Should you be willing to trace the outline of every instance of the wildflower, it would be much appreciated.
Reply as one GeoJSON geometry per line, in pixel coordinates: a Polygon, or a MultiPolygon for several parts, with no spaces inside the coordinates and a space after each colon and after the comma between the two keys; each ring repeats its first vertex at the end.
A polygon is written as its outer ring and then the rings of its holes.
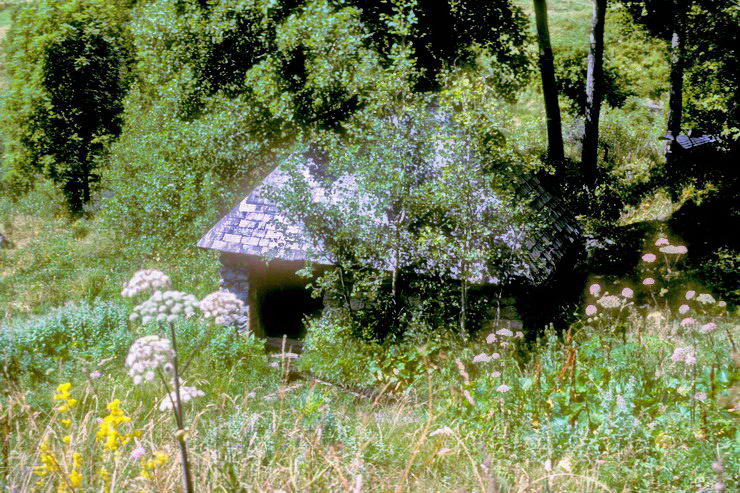
{"type": "Polygon", "coordinates": [[[722,308],[726,307],[726,302],[724,301],[719,301],[717,304],[718,306],[722,308]]]}
{"type": "Polygon", "coordinates": [[[648,278],[643,279],[642,284],[648,286],[654,285],[655,284],[655,280],[652,278],[648,277],[648,278]]]}
{"type": "Polygon", "coordinates": [[[453,430],[448,426],[443,427],[435,430],[431,432],[430,432],[429,436],[436,436],[438,435],[449,436],[453,434],[453,430]]]}
{"type": "Polygon", "coordinates": [[[500,393],[505,393],[509,391],[510,389],[510,387],[504,384],[502,384],[496,388],[496,391],[500,393]]]}
{"type": "Polygon", "coordinates": [[[725,469],[721,462],[717,461],[712,464],[712,469],[715,473],[719,474],[723,473],[725,469]]]}
{"type": "Polygon", "coordinates": [[[593,296],[597,296],[599,295],[601,290],[601,286],[598,284],[592,284],[589,289],[590,294],[593,296]]]}
{"type": "Polygon", "coordinates": [[[497,338],[496,339],[496,334],[493,332],[492,332],[486,337],[486,341],[488,344],[492,344],[496,342],[497,338]]]}
{"type": "Polygon", "coordinates": [[[102,441],[104,449],[111,451],[115,451],[120,447],[127,444],[132,438],[140,435],[140,431],[135,431],[123,434],[119,432],[119,427],[124,424],[131,422],[131,418],[124,413],[120,406],[121,402],[119,399],[113,399],[107,406],[109,413],[102,421],[96,434],[96,441],[102,441]]]}
{"type": "Polygon", "coordinates": [[[56,390],[56,394],[53,396],[53,400],[58,401],[64,401],[61,405],[56,408],[57,412],[63,413],[68,411],[77,404],[78,400],[70,398],[71,383],[67,382],[58,386],[56,390]]]}
{"type": "Polygon", "coordinates": [[[491,360],[496,360],[500,358],[500,354],[496,352],[495,352],[491,354],[490,357],[491,360]]]}
{"type": "Polygon", "coordinates": [[[95,370],[89,374],[90,378],[95,379],[96,379],[102,376],[102,373],[99,371],[95,370]]]}
{"type": "Polygon", "coordinates": [[[152,459],[147,460],[141,459],[141,469],[140,476],[145,479],[152,479],[151,473],[158,467],[162,465],[166,464],[169,458],[167,454],[160,451],[154,452],[152,459]]]}
{"type": "Polygon", "coordinates": [[[174,358],[175,354],[169,339],[163,338],[155,335],[151,335],[137,339],[130,348],[126,361],[126,367],[129,368],[129,374],[133,379],[135,384],[140,384],[143,380],[150,381],[154,379],[157,368],[162,367],[166,370],[171,367],[166,365],[174,358]]]}
{"type": "Polygon", "coordinates": [[[632,298],[634,295],[633,289],[626,287],[621,291],[622,296],[626,298],[632,298]]]}
{"type": "Polygon", "coordinates": [[[60,421],[63,426],[68,427],[71,425],[71,420],[67,419],[61,419],[60,421]]]}
{"type": "Polygon", "coordinates": [[[199,304],[200,309],[203,311],[206,318],[214,318],[216,324],[224,326],[235,326],[246,325],[247,313],[247,308],[242,300],[236,297],[233,293],[226,291],[216,291],[206,296],[199,304]]]}
{"type": "Polygon", "coordinates": [[[132,452],[130,458],[133,460],[137,460],[144,456],[146,453],[145,449],[139,444],[137,444],[137,446],[132,452]]]}
{"type": "Polygon", "coordinates": [[[452,450],[449,448],[443,447],[434,454],[437,456],[443,457],[452,453],[452,450]]]}
{"type": "Polygon", "coordinates": [[[492,377],[497,378],[501,376],[501,373],[498,371],[492,371],[491,374],[492,377]]]}
{"type": "Polygon", "coordinates": [[[510,329],[506,328],[503,328],[496,331],[496,335],[498,335],[506,337],[511,337],[514,335],[512,331],[510,329]]]}
{"type": "Polygon", "coordinates": [[[475,363],[486,363],[490,361],[491,357],[484,353],[480,353],[473,358],[472,362],[475,363]]]}
{"type": "Polygon", "coordinates": [[[681,326],[685,328],[691,326],[695,324],[695,320],[691,317],[687,317],[683,319],[682,319],[680,323],[681,326]]]}
{"type": "Polygon", "coordinates": [[[590,317],[596,314],[598,310],[596,306],[594,305],[588,305],[585,310],[585,314],[590,317]]]}
{"type": "Polygon", "coordinates": [[[712,295],[708,293],[703,293],[698,295],[696,299],[699,303],[706,304],[713,304],[717,301],[712,297],[712,295]]]}
{"type": "Polygon", "coordinates": [[[669,241],[667,238],[661,237],[662,238],[658,238],[655,243],[655,246],[660,246],[658,247],[665,245],[669,245],[669,241]]]}
{"type": "Polygon", "coordinates": [[[159,290],[168,288],[171,284],[170,278],[163,273],[157,270],[140,270],[135,273],[129,282],[125,285],[121,295],[125,297],[132,297],[148,290],[159,290]]]}
{"type": "MultiPolygon", "coordinates": [[[[192,386],[180,386],[180,402],[183,404],[191,400],[196,397],[200,397],[205,395],[204,392],[192,386]]],[[[176,402],[177,397],[174,390],[168,396],[163,399],[159,406],[160,411],[170,410],[173,409],[173,402],[176,402]]]]}
{"type": "Polygon", "coordinates": [[[668,254],[679,255],[688,253],[687,247],[683,246],[667,245],[660,248],[659,251],[663,253],[668,254]]]}
{"type": "Polygon", "coordinates": [[[524,337],[524,335],[522,331],[517,331],[514,336],[519,339],[523,339],[524,337]]]}
{"type": "Polygon", "coordinates": [[[688,312],[690,309],[689,305],[685,304],[682,304],[679,308],[678,310],[680,314],[684,314],[688,312]]]}
{"type": "Polygon", "coordinates": [[[597,300],[597,303],[603,307],[609,309],[618,308],[621,303],[620,299],[616,296],[612,295],[605,295],[597,300]]]}
{"type": "Polygon", "coordinates": [[[79,488],[81,485],[83,477],[77,470],[73,470],[69,473],[68,478],[70,485],[74,488],[79,488]]]}
{"type": "Polygon", "coordinates": [[[655,254],[649,253],[642,256],[642,260],[647,263],[651,263],[655,261],[657,257],[656,256],[655,254]]]}
{"type": "Polygon", "coordinates": [[[707,334],[712,332],[717,328],[716,323],[712,322],[708,322],[710,323],[705,324],[699,328],[699,332],[703,334],[707,334]]]}
{"type": "Polygon", "coordinates": [[[692,397],[696,400],[701,402],[705,402],[707,398],[707,396],[706,392],[698,392],[692,397]]]}
{"type": "Polygon", "coordinates": [[[182,316],[189,318],[195,313],[195,309],[198,308],[198,301],[193,295],[177,291],[156,291],[148,300],[134,308],[134,312],[129,317],[132,321],[140,319],[143,325],[154,321],[159,322],[173,322],[182,316]]]}
{"type": "Polygon", "coordinates": [[[685,294],[685,298],[686,300],[690,300],[693,299],[696,294],[696,291],[692,290],[688,290],[685,294]]]}
{"type": "Polygon", "coordinates": [[[673,363],[684,362],[689,365],[695,364],[696,360],[695,354],[693,350],[689,347],[676,347],[671,357],[673,363]]]}

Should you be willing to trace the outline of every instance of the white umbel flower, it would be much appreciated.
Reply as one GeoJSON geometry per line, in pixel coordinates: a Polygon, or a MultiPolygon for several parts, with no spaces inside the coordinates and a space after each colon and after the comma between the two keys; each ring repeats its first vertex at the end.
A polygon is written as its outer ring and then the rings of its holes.
{"type": "Polygon", "coordinates": [[[173,322],[181,317],[190,318],[198,307],[198,301],[193,295],[177,291],[155,291],[153,295],[145,302],[135,307],[129,319],[134,320],[140,319],[143,324],[154,322],[173,322]]]}
{"type": "Polygon", "coordinates": [[[247,309],[243,301],[236,297],[233,293],[226,291],[216,291],[206,296],[199,304],[201,310],[203,311],[206,318],[214,318],[216,324],[224,326],[231,326],[244,325],[247,314],[247,309]]]}
{"type": "MultiPolygon", "coordinates": [[[[193,386],[180,386],[180,400],[181,404],[185,404],[194,398],[205,396],[204,392],[193,386]]],[[[169,395],[163,398],[159,406],[159,411],[164,411],[173,409],[173,402],[177,402],[174,389],[169,395]]]]}
{"type": "Polygon", "coordinates": [[[619,308],[621,304],[621,300],[617,296],[611,295],[605,295],[598,299],[597,303],[603,307],[609,309],[619,308]]]}
{"type": "Polygon", "coordinates": [[[696,299],[699,303],[706,304],[714,304],[716,301],[712,295],[708,293],[702,293],[697,296],[696,299]]]}
{"type": "Polygon", "coordinates": [[[169,277],[161,271],[150,269],[136,271],[124,288],[120,294],[125,297],[132,297],[149,290],[160,290],[169,288],[171,285],[171,281],[169,277]]]}
{"type": "Polygon", "coordinates": [[[175,355],[170,340],[154,335],[150,335],[138,339],[132,344],[125,362],[127,368],[129,368],[129,374],[137,385],[145,381],[152,381],[155,377],[156,370],[161,367],[167,372],[171,367],[171,361],[175,355]]]}

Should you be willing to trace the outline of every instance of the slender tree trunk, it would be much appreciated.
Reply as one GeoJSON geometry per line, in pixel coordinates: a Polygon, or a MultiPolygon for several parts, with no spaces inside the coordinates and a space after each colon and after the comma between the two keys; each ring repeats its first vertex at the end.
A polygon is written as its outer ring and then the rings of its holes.
{"type": "Polygon", "coordinates": [[[669,140],[666,147],[666,163],[670,164],[675,153],[676,139],[680,133],[682,121],[683,101],[684,54],[685,32],[685,17],[688,6],[688,0],[675,0],[673,12],[673,24],[671,42],[671,60],[669,110],[667,128],[667,136],[669,140]]]}
{"type": "Polygon", "coordinates": [[[595,186],[598,157],[599,123],[601,104],[603,93],[603,65],[605,17],[607,5],[607,0],[593,0],[593,10],[586,87],[586,105],[582,151],[582,163],[587,184],[591,189],[595,186]]]}
{"type": "Polygon", "coordinates": [[[539,50],[539,61],[546,114],[548,138],[548,158],[558,164],[562,163],[564,156],[564,150],[562,134],[562,127],[554,67],[554,59],[550,41],[546,0],[534,0],[534,7],[536,19],[537,34],[539,50]]]}

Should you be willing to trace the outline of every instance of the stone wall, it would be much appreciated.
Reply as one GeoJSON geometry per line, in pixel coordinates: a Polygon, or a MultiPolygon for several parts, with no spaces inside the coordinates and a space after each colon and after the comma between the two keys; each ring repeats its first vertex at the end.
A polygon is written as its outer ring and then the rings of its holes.
{"type": "Polygon", "coordinates": [[[236,329],[240,332],[244,332],[250,329],[250,319],[249,314],[252,308],[250,301],[250,293],[249,270],[246,264],[233,261],[228,257],[221,255],[220,280],[220,290],[233,293],[236,297],[244,302],[247,308],[246,314],[237,321],[236,329]]]}

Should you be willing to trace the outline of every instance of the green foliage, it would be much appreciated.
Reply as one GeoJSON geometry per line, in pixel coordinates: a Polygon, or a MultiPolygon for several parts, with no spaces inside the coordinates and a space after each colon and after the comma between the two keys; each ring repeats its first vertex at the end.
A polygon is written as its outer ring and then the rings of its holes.
{"type": "MultiPolygon", "coordinates": [[[[322,157],[305,169],[306,153],[295,153],[282,168],[288,181],[267,191],[287,216],[303,226],[297,237],[288,229],[284,233],[288,241],[322,245],[324,255],[339,269],[324,277],[323,290],[335,302],[345,308],[359,335],[372,339],[400,336],[412,322],[435,324],[450,317],[450,306],[460,310],[460,332],[465,332],[465,312],[468,308],[468,285],[485,283],[492,278],[504,286],[516,278],[526,279],[533,261],[519,244],[544,220],[528,208],[526,200],[516,201],[514,183],[529,171],[528,163],[516,160],[521,156],[504,135],[466,113],[464,104],[446,106],[414,103],[381,117],[363,114],[340,139],[329,140],[321,148],[322,157]],[[440,308],[421,311],[416,299],[432,296],[440,308]],[[461,283],[457,302],[453,290],[443,285],[452,277],[461,283]],[[354,298],[360,306],[356,308],[348,301],[354,298]],[[324,190],[323,196],[316,193],[317,186],[324,190]]],[[[505,116],[493,110],[486,123],[505,116]]]]}
{"type": "Polygon", "coordinates": [[[15,382],[24,381],[26,385],[33,381],[49,379],[52,374],[68,370],[76,365],[79,359],[95,362],[113,356],[121,360],[133,338],[128,329],[128,310],[124,306],[110,302],[83,303],[77,304],[71,303],[50,312],[44,316],[17,321],[0,328],[0,343],[3,366],[3,377],[15,382]]]}
{"type": "Polygon", "coordinates": [[[11,84],[3,98],[3,120],[5,147],[3,182],[12,188],[21,189],[30,187],[37,172],[59,185],[72,212],[79,213],[90,198],[91,187],[100,178],[97,170],[109,144],[120,133],[122,101],[128,87],[127,74],[130,63],[130,47],[124,22],[127,14],[127,3],[90,0],[50,0],[25,4],[16,11],[6,46],[6,71],[11,84]]]}
{"type": "MultiPolygon", "coordinates": [[[[737,28],[740,11],[736,2],[729,0],[698,0],[686,3],[689,7],[686,21],[685,70],[684,100],[686,128],[695,127],[714,134],[722,134],[731,142],[736,141],[740,135],[737,109],[738,85],[736,74],[736,57],[734,52],[737,41],[737,28]]],[[[671,37],[674,3],[657,0],[620,0],[620,4],[636,23],[644,26],[656,38],[669,41],[671,37]]]]}
{"type": "MultiPolygon", "coordinates": [[[[557,60],[556,71],[557,85],[560,95],[566,98],[572,112],[578,115],[584,115],[586,106],[586,96],[587,54],[586,50],[577,50],[567,53],[559,53],[557,60]]],[[[629,88],[630,81],[626,81],[616,65],[607,58],[602,69],[604,78],[602,100],[614,108],[621,108],[632,94],[629,88]]]]}

